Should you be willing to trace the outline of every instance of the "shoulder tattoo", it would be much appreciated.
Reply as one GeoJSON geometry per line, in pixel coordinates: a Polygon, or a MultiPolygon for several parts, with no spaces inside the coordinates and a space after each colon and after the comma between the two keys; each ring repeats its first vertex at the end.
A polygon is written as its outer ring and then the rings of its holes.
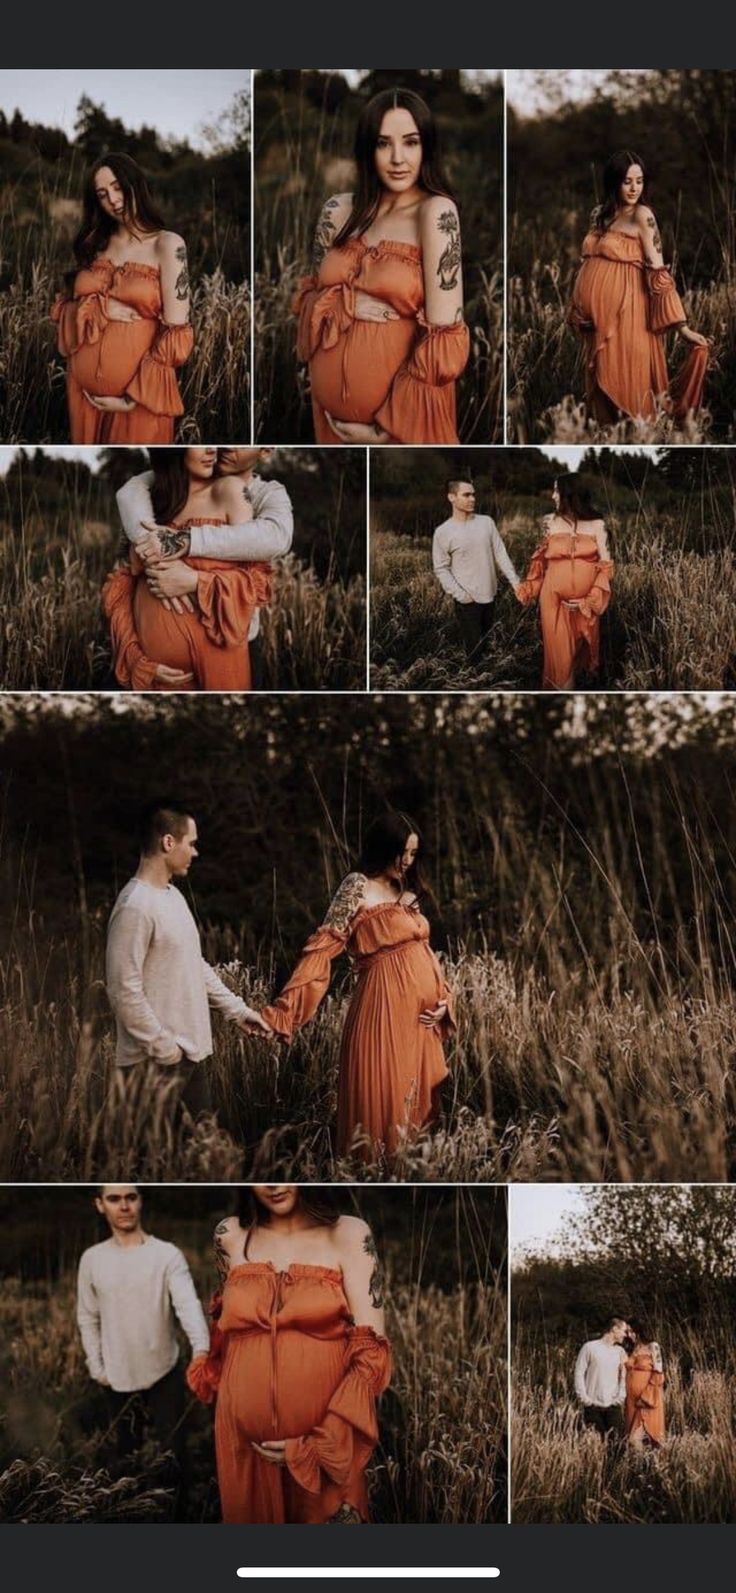
{"type": "Polygon", "coordinates": [[[369,1292],[371,1303],[374,1309],[380,1309],[383,1304],[383,1279],[377,1250],[373,1234],[369,1231],[365,1236],[363,1242],[363,1249],[366,1254],[373,1259],[374,1264],[369,1284],[369,1292]]]}
{"type": "Polygon", "coordinates": [[[437,220],[437,229],[447,237],[447,242],[438,262],[437,271],[440,289],[449,291],[456,288],[461,264],[461,254],[459,221],[456,213],[452,210],[442,211],[437,220]]]}
{"type": "Polygon", "coordinates": [[[339,208],[339,200],[333,197],[325,203],[316,227],[313,249],[312,262],[313,275],[317,273],[324,257],[331,247],[336,232],[334,212],[339,208]]]}
{"type": "Polygon", "coordinates": [[[188,298],[190,291],[190,282],[188,270],[186,246],[182,243],[176,247],[175,256],[180,265],[180,269],[175,284],[175,293],[178,300],[183,301],[188,298]]]}
{"type": "Polygon", "coordinates": [[[364,875],[354,872],[346,877],[338,889],[331,903],[324,921],[326,926],[340,933],[347,933],[352,918],[361,904],[364,890],[364,875]]]}
{"type": "Polygon", "coordinates": [[[661,239],[654,214],[650,214],[647,218],[647,224],[652,231],[652,241],[655,248],[661,252],[661,239]]]}
{"type": "Polygon", "coordinates": [[[228,1230],[228,1219],[224,1219],[216,1227],[214,1233],[214,1244],[215,1260],[220,1283],[224,1283],[230,1268],[230,1258],[223,1242],[223,1237],[228,1230]]]}

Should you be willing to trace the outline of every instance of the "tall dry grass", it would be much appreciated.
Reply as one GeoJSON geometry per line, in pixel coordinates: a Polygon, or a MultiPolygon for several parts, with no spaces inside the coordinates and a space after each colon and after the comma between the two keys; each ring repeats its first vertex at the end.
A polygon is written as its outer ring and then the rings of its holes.
{"type": "MultiPolygon", "coordinates": [[[[713,551],[700,555],[682,547],[677,524],[670,516],[630,516],[609,523],[616,566],[611,607],[602,622],[602,658],[599,676],[582,678],[580,686],[619,690],[731,689],[736,679],[736,556],[734,546],[714,535],[713,551]]],[[[537,606],[523,611],[502,578],[489,643],[477,662],[468,663],[458,635],[453,600],[445,595],[432,571],[431,542],[373,527],[371,534],[371,684],[374,689],[424,690],[538,689],[541,679],[542,648],[537,606]]],[[[503,516],[498,526],[520,575],[540,534],[539,523],[524,511],[503,516]]]]}
{"type": "MultiPolygon", "coordinates": [[[[392,1343],[394,1368],[391,1386],[379,1405],[380,1438],[367,1472],[373,1519],[391,1523],[479,1523],[506,1519],[506,1310],[503,1272],[472,1285],[441,1290],[422,1282],[418,1266],[409,1280],[388,1247],[386,1258],[387,1333],[392,1343]]],[[[151,1441],[121,1476],[104,1410],[95,1406],[75,1323],[75,1276],[67,1269],[58,1278],[31,1282],[13,1275],[4,1277],[0,1311],[4,1349],[0,1358],[0,1520],[38,1522],[91,1521],[166,1521],[171,1516],[171,1494],[160,1456],[151,1441]]],[[[192,1401],[187,1434],[190,1486],[188,1520],[216,1522],[218,1511],[210,1412],[192,1401]]],[[[200,1242],[184,1246],[201,1297],[205,1300],[213,1287],[212,1244],[203,1234],[200,1242]]]]}
{"type": "Polygon", "coordinates": [[[576,1345],[518,1341],[513,1352],[511,1438],[512,1520],[517,1523],[733,1523],[736,1519],[736,1441],[733,1428],[736,1377],[732,1323],[720,1322],[714,1350],[705,1324],[694,1341],[673,1320],[669,1347],[664,1344],[666,1441],[661,1451],[638,1455],[619,1442],[603,1442],[595,1432],[583,1428],[571,1391],[576,1345]]]}
{"type": "MultiPolygon", "coordinates": [[[[4,690],[115,689],[106,622],[99,603],[103,581],[116,560],[119,531],[110,523],[90,517],[88,501],[82,495],[63,512],[43,517],[35,507],[14,524],[0,521],[0,684],[4,690]]],[[[264,690],[362,690],[365,685],[365,584],[358,576],[343,584],[334,573],[321,582],[311,567],[291,554],[276,564],[273,603],[262,611],[264,690]]]]}

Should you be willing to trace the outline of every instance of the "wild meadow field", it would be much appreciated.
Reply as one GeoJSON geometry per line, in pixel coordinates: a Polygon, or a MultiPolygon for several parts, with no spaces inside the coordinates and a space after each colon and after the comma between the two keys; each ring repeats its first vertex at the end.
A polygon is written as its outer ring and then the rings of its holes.
{"type": "Polygon", "coordinates": [[[354,975],[340,963],[316,1016],[285,1049],[216,1024],[214,1059],[207,1064],[218,1120],[178,1126],[143,1070],[124,1100],[114,1079],[112,1025],[102,982],[105,925],[115,895],[136,864],[129,824],[165,757],[170,779],[189,782],[205,855],[192,889],[206,956],[253,1006],[277,992],[347,865],[334,865],[341,827],[387,798],[419,813],[438,850],[430,875],[444,922],[432,933],[457,1001],[458,1029],[447,1050],[450,1071],[438,1123],[399,1152],[390,1176],[411,1180],[726,1181],[735,1173],[736,1111],[732,1063],[736,1038],[732,872],[733,772],[728,709],[689,697],[649,706],[639,699],[557,702],[490,699],[384,699],[371,703],[320,700],[320,708],[255,699],[245,722],[235,724],[232,705],[128,701],[123,711],[85,699],[27,706],[5,752],[12,752],[0,865],[6,926],[0,960],[0,1053],[5,1058],[0,1171],[3,1180],[86,1179],[385,1178],[385,1166],[335,1159],[332,1139],[340,1042],[354,975]],[[89,806],[100,759],[111,783],[109,802],[89,806]],[[256,753],[265,735],[271,745],[266,763],[256,753]]]}
{"type": "MultiPolygon", "coordinates": [[[[386,1330],[392,1345],[394,1376],[379,1405],[380,1438],[367,1472],[373,1520],[391,1523],[477,1523],[506,1520],[507,1359],[503,1193],[447,1191],[442,1243],[437,1232],[437,1210],[423,1210],[421,1198],[399,1213],[394,1196],[363,1211],[359,1194],[346,1194],[344,1210],[355,1210],[371,1223],[385,1270],[386,1330]],[[442,1282],[426,1254],[429,1241],[444,1257],[442,1282]]],[[[126,1467],[119,1463],[104,1403],[88,1376],[75,1319],[75,1265],[70,1258],[102,1233],[77,1234],[73,1212],[67,1212],[66,1237],[54,1252],[54,1234],[33,1230],[22,1210],[22,1192],[16,1209],[26,1235],[25,1256],[4,1254],[1,1314],[4,1347],[0,1355],[0,1522],[156,1522],[171,1519],[170,1481],[153,1439],[126,1467]],[[45,1264],[29,1268],[28,1253],[36,1245],[48,1258],[45,1264]]],[[[171,1192],[152,1191],[145,1221],[151,1230],[183,1248],[201,1299],[206,1303],[216,1284],[212,1245],[213,1224],[228,1211],[228,1193],[200,1189],[187,1197],[199,1212],[180,1219],[154,1208],[171,1200],[171,1192]],[[206,1201],[214,1211],[209,1220],[201,1214],[206,1201]]],[[[192,1399],[187,1424],[187,1455],[190,1477],[187,1519],[214,1524],[219,1518],[210,1411],[192,1399]]],[[[13,1213],[4,1212],[6,1235],[14,1229],[13,1213]]],[[[90,1203],[92,1191],[78,1190],[79,1205],[90,1203]]]]}
{"type": "MultiPolygon", "coordinates": [[[[687,545],[675,516],[652,513],[615,516],[607,524],[615,567],[611,604],[601,623],[601,666],[597,676],[587,675],[578,682],[581,688],[619,691],[730,689],[736,680],[736,546],[716,538],[712,551],[697,552],[687,545]]],[[[429,690],[538,689],[541,683],[542,645],[537,604],[524,610],[501,575],[490,640],[478,660],[468,662],[458,633],[454,601],[445,594],[432,570],[431,538],[395,533],[375,511],[371,532],[371,683],[374,690],[429,690]]],[[[497,523],[517,572],[522,575],[542,534],[539,508],[528,505],[510,507],[497,523]]]]}

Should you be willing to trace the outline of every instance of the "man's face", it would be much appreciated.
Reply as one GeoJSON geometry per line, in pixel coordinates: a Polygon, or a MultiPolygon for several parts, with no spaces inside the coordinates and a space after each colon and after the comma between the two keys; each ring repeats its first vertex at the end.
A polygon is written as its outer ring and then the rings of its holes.
{"type": "Polygon", "coordinates": [[[475,490],[469,482],[459,482],[454,492],[448,494],[452,507],[466,513],[473,513],[475,508],[475,490]]]}
{"type": "Polygon", "coordinates": [[[105,1217],[112,1232],[127,1233],[134,1232],[140,1224],[142,1203],[140,1194],[136,1186],[124,1184],[109,1184],[103,1186],[101,1194],[96,1198],[96,1207],[99,1213],[105,1217]]]}
{"type": "Polygon", "coordinates": [[[193,861],[198,855],[197,845],[198,837],[196,822],[190,818],[187,822],[187,828],[179,838],[169,834],[164,835],[162,839],[162,846],[167,862],[172,877],[183,877],[187,875],[193,861]]]}
{"type": "Polygon", "coordinates": [[[256,448],[227,448],[218,448],[217,459],[217,473],[224,476],[247,473],[260,466],[265,466],[269,461],[273,450],[256,448]]]}
{"type": "Polygon", "coordinates": [[[629,1331],[627,1323],[621,1320],[617,1320],[613,1325],[612,1332],[614,1344],[621,1345],[628,1335],[629,1331]]]}

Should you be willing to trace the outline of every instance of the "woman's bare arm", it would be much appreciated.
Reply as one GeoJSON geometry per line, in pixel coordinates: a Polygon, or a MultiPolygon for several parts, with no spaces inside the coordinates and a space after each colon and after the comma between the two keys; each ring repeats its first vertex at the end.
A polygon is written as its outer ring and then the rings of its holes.
{"type": "Polygon", "coordinates": [[[159,235],[156,250],[159,261],[161,276],[162,312],[164,322],[172,326],[188,324],[190,317],[190,286],[188,270],[186,245],[180,236],[172,232],[164,232],[159,235]]]}
{"type": "Polygon", "coordinates": [[[420,219],[420,237],[424,283],[426,320],[433,325],[449,325],[463,319],[463,292],[460,223],[456,205],[451,199],[440,196],[432,196],[422,203],[420,219]]]}
{"type": "Polygon", "coordinates": [[[344,1288],[351,1314],[356,1325],[371,1327],[378,1334],[383,1335],[385,1328],[383,1275],[376,1244],[368,1224],[361,1219],[346,1216],[340,1219],[335,1236],[342,1266],[344,1288]]]}

